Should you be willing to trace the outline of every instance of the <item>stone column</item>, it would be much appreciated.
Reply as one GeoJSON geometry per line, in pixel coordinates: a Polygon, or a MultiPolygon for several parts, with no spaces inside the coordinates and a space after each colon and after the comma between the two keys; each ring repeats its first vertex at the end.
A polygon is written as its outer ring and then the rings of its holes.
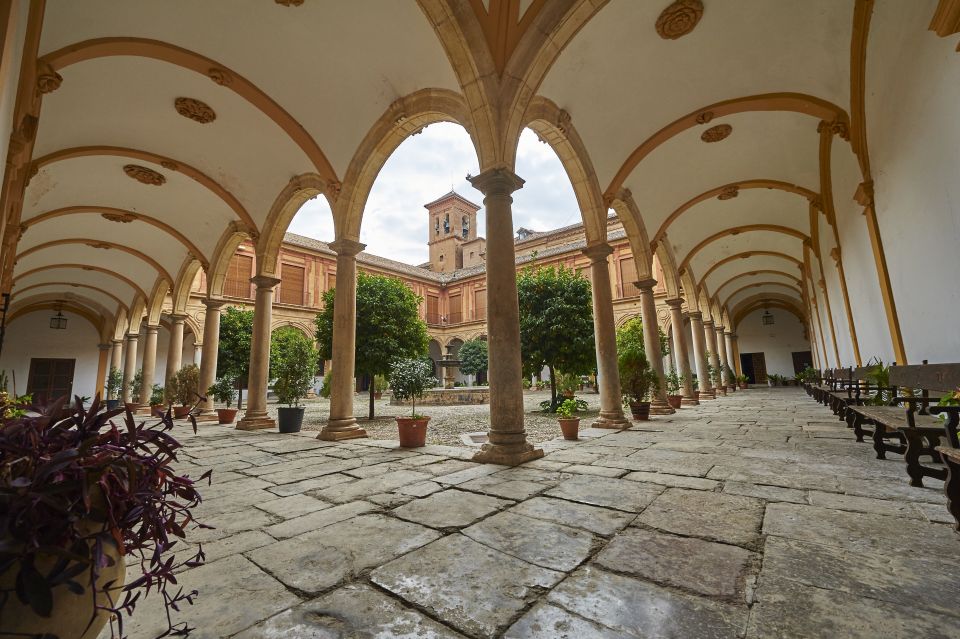
{"type": "Polygon", "coordinates": [[[641,313],[643,328],[645,351],[651,367],[658,376],[659,382],[653,394],[650,410],[650,414],[663,415],[676,413],[666,400],[666,390],[664,376],[662,351],[660,345],[658,324],[653,289],[657,282],[654,278],[635,282],[640,291],[641,313]]]}
{"type": "Polygon", "coordinates": [[[600,413],[598,419],[591,425],[595,428],[611,428],[620,429],[629,428],[631,424],[625,417],[623,412],[618,367],[616,344],[616,333],[610,277],[607,258],[614,250],[607,244],[599,244],[587,248],[583,251],[591,260],[591,278],[594,322],[600,404],[600,413]]]}
{"type": "Polygon", "coordinates": [[[139,406],[142,408],[146,407],[149,413],[150,397],[155,376],[157,343],[158,337],[159,325],[147,325],[146,330],[142,363],[142,381],[139,406]]]}
{"type": "Polygon", "coordinates": [[[171,379],[182,366],[182,354],[184,331],[184,323],[187,316],[183,314],[171,314],[171,327],[165,375],[165,385],[171,379]]]}
{"type": "MultiPolygon", "coordinates": [[[[716,334],[714,328],[713,320],[704,320],[703,323],[706,345],[706,349],[710,352],[710,363],[715,369],[719,369],[720,365],[719,355],[717,351],[717,345],[716,334]]],[[[713,388],[715,396],[717,396],[719,388],[713,385],[712,379],[710,385],[713,388]]]]}
{"type": "Polygon", "coordinates": [[[137,350],[138,334],[132,333],[127,335],[127,345],[125,355],[125,361],[123,370],[122,393],[122,403],[131,403],[131,391],[130,384],[135,374],[137,356],[137,350]]]}
{"type": "Polygon", "coordinates": [[[202,301],[206,309],[204,321],[199,393],[206,398],[201,404],[201,413],[197,417],[197,421],[210,422],[219,421],[214,406],[214,400],[207,390],[215,381],[217,369],[217,359],[219,344],[219,338],[221,307],[225,304],[224,300],[207,298],[202,301]]]}
{"type": "Polygon", "coordinates": [[[707,347],[705,341],[705,331],[702,322],[702,313],[698,311],[687,314],[690,319],[694,353],[694,359],[698,377],[699,395],[699,400],[711,399],[715,399],[715,394],[712,389],[712,385],[709,379],[706,355],[707,347]]]}
{"type": "Polygon", "coordinates": [[[105,383],[108,372],[108,368],[111,350],[113,345],[112,343],[100,343],[97,345],[99,351],[97,375],[95,389],[95,396],[100,397],[102,401],[105,401],[105,383]]]}
{"type": "Polygon", "coordinates": [[[716,324],[714,328],[716,336],[716,344],[721,370],[721,383],[729,388],[732,383],[727,372],[727,368],[729,361],[726,351],[726,346],[724,338],[724,326],[716,324]]]}
{"type": "Polygon", "coordinates": [[[735,366],[735,371],[737,375],[741,375],[742,371],[738,342],[738,336],[735,334],[730,334],[730,341],[732,349],[732,355],[735,366]]]}
{"type": "Polygon", "coordinates": [[[342,238],[328,245],[337,253],[337,265],[334,308],[332,370],[329,419],[319,434],[318,439],[330,441],[366,437],[366,431],[358,425],[354,415],[353,404],[355,389],[356,301],[356,255],[364,249],[365,245],[353,240],[342,238]]]}
{"type": "Polygon", "coordinates": [[[724,341],[727,359],[727,362],[732,372],[733,379],[730,380],[732,385],[739,390],[738,382],[736,381],[737,369],[736,361],[734,359],[734,355],[731,337],[731,332],[728,330],[724,330],[724,341]]]}
{"type": "Polygon", "coordinates": [[[192,362],[193,363],[199,366],[202,364],[202,342],[194,342],[194,354],[192,362]]]}
{"type": "Polygon", "coordinates": [[[488,441],[474,457],[473,461],[511,465],[515,465],[544,456],[542,449],[535,449],[525,438],[520,345],[519,314],[512,215],[512,193],[522,187],[524,181],[507,168],[491,168],[477,176],[468,178],[474,188],[483,193],[486,216],[486,247],[487,325],[489,354],[490,422],[488,441]]]}
{"type": "Polygon", "coordinates": [[[684,381],[681,388],[682,398],[681,405],[698,405],[699,402],[693,392],[692,377],[689,360],[681,306],[684,300],[678,298],[665,301],[670,308],[672,332],[673,337],[675,358],[677,362],[680,375],[684,381]]]}
{"type": "MultiPolygon", "coordinates": [[[[267,429],[276,427],[275,420],[269,417],[267,411],[267,394],[268,386],[273,294],[276,286],[281,281],[277,278],[265,275],[258,275],[249,280],[257,287],[256,292],[250,361],[248,379],[248,399],[246,411],[243,418],[236,424],[236,429],[243,430],[267,429]]],[[[208,360],[206,351],[202,355],[201,366],[208,360]]],[[[204,336],[204,344],[208,337],[204,336]]]]}
{"type": "Polygon", "coordinates": [[[112,345],[110,369],[115,368],[119,370],[123,369],[123,339],[112,339],[112,345]]]}

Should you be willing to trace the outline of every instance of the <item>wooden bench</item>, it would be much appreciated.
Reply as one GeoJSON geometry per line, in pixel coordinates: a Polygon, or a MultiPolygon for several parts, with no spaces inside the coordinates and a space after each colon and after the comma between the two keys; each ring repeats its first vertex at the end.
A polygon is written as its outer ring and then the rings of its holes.
{"type": "MultiPolygon", "coordinates": [[[[960,364],[890,366],[890,388],[881,388],[865,383],[856,387],[853,402],[847,406],[848,424],[852,425],[858,441],[863,441],[863,436],[869,434],[878,459],[885,459],[887,452],[903,454],[911,486],[923,486],[923,476],[945,481],[948,470],[942,466],[942,456],[938,449],[942,439],[947,439],[953,447],[956,440],[956,424],[951,425],[951,420],[944,421],[932,414],[940,395],[954,391],[960,384],[960,364]],[[886,405],[868,405],[871,393],[886,393],[882,400],[886,405]],[[938,466],[920,464],[920,456],[929,456],[938,466]],[[862,430],[865,422],[873,425],[873,432],[862,430]]],[[[866,375],[858,369],[854,376],[866,375]]]]}
{"type": "Polygon", "coordinates": [[[840,377],[842,369],[826,369],[823,373],[819,384],[812,386],[809,392],[818,402],[825,405],[829,405],[828,394],[837,390],[838,386],[841,382],[840,377]]]}

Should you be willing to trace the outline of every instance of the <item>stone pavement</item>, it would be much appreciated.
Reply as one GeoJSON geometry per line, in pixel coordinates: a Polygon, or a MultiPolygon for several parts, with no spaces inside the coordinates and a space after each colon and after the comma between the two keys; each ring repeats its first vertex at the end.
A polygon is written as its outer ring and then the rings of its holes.
{"type": "MultiPolygon", "coordinates": [[[[202,425],[198,436],[187,435],[181,470],[195,476],[212,466],[215,479],[196,515],[216,529],[193,531],[190,542],[203,544],[208,564],[181,573],[181,585],[201,591],[194,606],[182,609],[197,638],[510,637],[856,638],[960,636],[960,538],[951,528],[938,481],[923,489],[909,487],[902,460],[880,461],[826,410],[797,389],[755,388],[617,432],[584,430],[580,442],[545,441],[546,457],[515,468],[470,463],[471,449],[438,446],[402,451],[392,441],[358,440],[333,445],[313,438],[202,425]]],[[[143,600],[128,629],[131,639],[154,637],[161,626],[157,596],[143,600]]]]}

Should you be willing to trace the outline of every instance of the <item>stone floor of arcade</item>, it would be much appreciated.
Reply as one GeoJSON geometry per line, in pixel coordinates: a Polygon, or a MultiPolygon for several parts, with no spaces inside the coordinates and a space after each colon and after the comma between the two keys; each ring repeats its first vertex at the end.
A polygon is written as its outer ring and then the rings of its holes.
{"type": "MultiPolygon", "coordinates": [[[[940,488],[910,488],[900,460],[877,461],[869,444],[857,444],[844,424],[797,389],[751,389],[617,432],[584,430],[580,442],[545,441],[545,458],[513,468],[471,463],[472,449],[433,445],[414,450],[397,449],[395,441],[367,439],[335,444],[301,436],[201,425],[198,435],[180,432],[186,446],[180,469],[193,475],[213,467],[214,480],[196,514],[216,529],[195,531],[190,542],[203,544],[208,564],[182,573],[181,585],[201,591],[196,603],[182,612],[199,637],[778,637],[956,637],[960,629],[960,559],[940,488]]],[[[162,627],[156,600],[146,599],[131,620],[130,637],[146,637],[162,627]]]]}

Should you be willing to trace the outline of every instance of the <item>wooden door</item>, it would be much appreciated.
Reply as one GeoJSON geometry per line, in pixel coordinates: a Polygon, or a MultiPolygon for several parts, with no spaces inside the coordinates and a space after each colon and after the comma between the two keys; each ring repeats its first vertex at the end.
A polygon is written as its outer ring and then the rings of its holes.
{"type": "Polygon", "coordinates": [[[68,396],[68,402],[72,402],[72,385],[76,359],[31,358],[27,387],[27,393],[32,395],[35,404],[42,406],[52,402],[64,396],[68,396]]]}
{"type": "Polygon", "coordinates": [[[755,383],[765,383],[767,380],[767,373],[764,353],[752,353],[754,375],[755,377],[755,383]]]}

